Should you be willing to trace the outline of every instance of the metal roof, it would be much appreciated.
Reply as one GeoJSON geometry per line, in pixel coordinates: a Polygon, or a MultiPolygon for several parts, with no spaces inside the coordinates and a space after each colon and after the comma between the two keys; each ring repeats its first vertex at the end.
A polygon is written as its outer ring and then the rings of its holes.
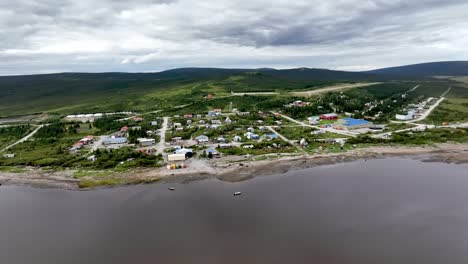
{"type": "Polygon", "coordinates": [[[355,126],[371,124],[369,123],[371,122],[361,119],[347,118],[343,118],[343,119],[345,122],[344,126],[355,126]]]}

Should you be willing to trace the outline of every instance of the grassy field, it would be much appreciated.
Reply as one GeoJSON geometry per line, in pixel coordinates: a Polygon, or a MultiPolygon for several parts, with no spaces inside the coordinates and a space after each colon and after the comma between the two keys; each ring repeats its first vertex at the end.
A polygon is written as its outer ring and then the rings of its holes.
{"type": "Polygon", "coordinates": [[[436,124],[440,124],[446,122],[464,122],[468,121],[468,77],[458,77],[454,78],[458,83],[453,84],[452,88],[446,96],[447,99],[442,102],[426,120],[427,121],[433,122],[436,124]]]}
{"type": "Polygon", "coordinates": [[[0,149],[2,149],[13,143],[17,141],[32,131],[32,127],[28,125],[26,126],[16,126],[4,127],[0,127],[0,149]]]}

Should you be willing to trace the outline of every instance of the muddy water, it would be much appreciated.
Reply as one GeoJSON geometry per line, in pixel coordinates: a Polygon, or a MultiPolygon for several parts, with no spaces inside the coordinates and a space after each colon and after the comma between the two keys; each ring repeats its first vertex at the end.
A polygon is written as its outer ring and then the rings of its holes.
{"type": "Polygon", "coordinates": [[[100,263],[284,263],[370,263],[374,264],[401,263],[449,264],[468,263],[468,166],[437,163],[425,163],[415,160],[390,158],[381,160],[361,161],[320,167],[277,176],[259,177],[245,182],[235,183],[208,180],[176,185],[176,191],[170,192],[167,185],[159,184],[84,192],[37,189],[25,187],[0,187],[0,263],[16,264],[21,263],[100,263]],[[234,191],[242,191],[243,195],[234,197],[234,191]]]}

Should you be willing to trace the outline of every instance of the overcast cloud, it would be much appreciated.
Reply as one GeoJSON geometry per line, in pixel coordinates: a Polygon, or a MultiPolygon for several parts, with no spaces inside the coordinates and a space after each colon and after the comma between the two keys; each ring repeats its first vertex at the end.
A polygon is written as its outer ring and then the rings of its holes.
{"type": "Polygon", "coordinates": [[[96,72],[111,71],[146,72],[181,67],[226,67],[235,68],[272,67],[276,68],[315,67],[348,70],[363,70],[397,65],[432,61],[468,59],[468,2],[460,0],[424,0],[412,1],[388,0],[336,0],[332,1],[296,0],[88,0],[1,0],[0,8],[0,75],[59,72],[96,72]]]}

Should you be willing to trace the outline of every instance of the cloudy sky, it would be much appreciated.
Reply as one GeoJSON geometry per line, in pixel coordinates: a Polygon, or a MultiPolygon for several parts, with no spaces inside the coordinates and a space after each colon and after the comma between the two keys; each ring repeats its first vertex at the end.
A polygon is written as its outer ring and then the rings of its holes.
{"type": "Polygon", "coordinates": [[[347,70],[361,70],[419,62],[468,59],[468,2],[464,0],[338,0],[331,1],[313,0],[96,0],[0,0],[0,75],[80,71],[85,72],[119,71],[138,72],[156,71],[181,67],[223,67],[236,68],[273,67],[277,68],[314,67],[347,70]]]}

